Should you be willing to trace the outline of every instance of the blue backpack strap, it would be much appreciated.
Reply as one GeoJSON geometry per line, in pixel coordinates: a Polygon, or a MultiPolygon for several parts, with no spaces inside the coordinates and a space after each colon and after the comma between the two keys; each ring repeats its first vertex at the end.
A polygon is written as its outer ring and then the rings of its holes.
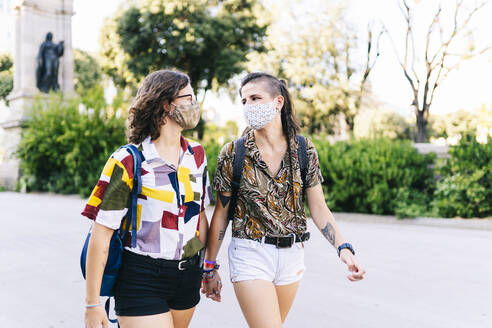
{"type": "MultiPolygon", "coordinates": [[[[127,219],[131,218],[132,233],[131,236],[131,246],[132,248],[136,247],[137,229],[137,205],[138,195],[141,194],[142,188],[141,171],[141,167],[143,159],[143,155],[137,148],[137,147],[131,144],[121,147],[124,148],[132,155],[133,161],[134,172],[133,183],[127,216],[127,219]]],[[[123,240],[127,233],[129,228],[128,222],[124,230],[123,240]]]]}
{"type": "Polygon", "coordinates": [[[302,188],[302,193],[304,199],[305,193],[306,178],[307,170],[307,152],[306,141],[305,137],[301,135],[297,135],[296,138],[298,144],[297,155],[301,173],[301,177],[303,185],[302,188]]]}
{"type": "Polygon", "coordinates": [[[109,317],[110,305],[110,299],[111,301],[112,297],[110,297],[106,300],[105,305],[105,310],[107,314],[108,320],[109,322],[114,323],[118,323],[118,328],[119,326],[119,324],[117,320],[118,319],[112,319],[109,317]]]}
{"type": "Polygon", "coordinates": [[[229,206],[228,212],[228,216],[229,220],[232,220],[234,215],[240,183],[241,178],[244,164],[245,151],[245,147],[244,143],[246,138],[243,136],[235,141],[235,152],[233,164],[233,177],[231,183],[231,200],[229,206]]]}

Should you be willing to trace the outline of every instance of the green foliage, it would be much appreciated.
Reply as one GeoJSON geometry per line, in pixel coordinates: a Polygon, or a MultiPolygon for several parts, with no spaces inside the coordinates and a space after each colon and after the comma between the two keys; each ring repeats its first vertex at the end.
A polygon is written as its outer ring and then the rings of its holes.
{"type": "Polygon", "coordinates": [[[212,88],[213,83],[224,84],[234,75],[242,71],[246,54],[253,50],[261,51],[265,27],[259,26],[253,13],[256,1],[244,0],[222,1],[189,0],[183,1],[145,0],[126,9],[121,9],[111,21],[107,21],[102,39],[104,43],[111,43],[112,47],[103,44],[103,56],[106,57],[105,68],[113,76],[119,76],[114,82],[123,84],[140,79],[152,71],[164,68],[177,68],[189,74],[195,89],[202,88],[206,90],[212,88]],[[131,73],[124,76],[118,65],[123,62],[131,73]]]}
{"type": "Polygon", "coordinates": [[[13,61],[12,57],[8,54],[0,54],[0,99],[2,99],[8,103],[6,97],[9,95],[13,88],[13,61]]]}
{"type": "Polygon", "coordinates": [[[330,208],[335,211],[342,211],[381,214],[394,214],[397,208],[401,208],[405,201],[404,197],[409,193],[414,194],[418,193],[431,194],[434,185],[432,165],[434,161],[435,155],[419,155],[408,141],[394,141],[383,139],[354,141],[350,143],[344,142],[339,142],[333,145],[320,139],[314,138],[320,162],[322,173],[325,180],[323,184],[327,202],[330,208]]]}
{"type": "Polygon", "coordinates": [[[476,132],[478,123],[477,115],[475,113],[463,110],[458,110],[460,111],[450,113],[445,115],[433,115],[430,120],[430,129],[429,134],[437,138],[441,137],[445,138],[458,135],[463,135],[476,132]]]}
{"type": "Polygon", "coordinates": [[[210,183],[213,191],[214,201],[216,198],[216,192],[213,188],[212,184],[215,176],[217,165],[217,161],[222,145],[212,140],[211,141],[204,143],[202,143],[203,147],[204,147],[207,158],[208,168],[208,172],[210,180],[210,183]]]}
{"type": "Polygon", "coordinates": [[[21,162],[21,168],[22,172],[21,183],[27,190],[49,191],[59,193],[77,193],[83,196],[89,195],[93,187],[97,182],[101,170],[110,154],[121,145],[125,144],[125,128],[124,119],[108,115],[104,108],[90,109],[86,110],[80,106],[80,100],[66,100],[59,94],[51,94],[48,100],[44,98],[37,98],[34,102],[30,117],[24,130],[17,154],[21,162]]]}
{"type": "Polygon", "coordinates": [[[263,15],[265,20],[272,20],[267,32],[266,47],[268,52],[248,54],[248,69],[252,71],[263,70],[287,80],[294,99],[297,113],[304,131],[309,134],[324,132],[332,134],[337,132],[340,127],[340,117],[346,121],[350,130],[353,125],[353,120],[359,109],[361,97],[366,92],[360,87],[364,72],[360,64],[367,59],[355,57],[365,52],[357,50],[358,37],[346,18],[346,12],[342,2],[326,1],[312,1],[307,5],[295,0],[265,2],[266,11],[263,15]]]}
{"type": "Polygon", "coordinates": [[[404,117],[395,112],[391,112],[386,110],[381,110],[378,109],[374,110],[366,110],[359,113],[355,118],[354,131],[355,138],[379,138],[402,139],[410,139],[410,126],[404,117]]]}
{"type": "Polygon", "coordinates": [[[13,73],[9,71],[1,71],[0,74],[0,99],[2,99],[7,102],[8,106],[7,97],[11,92],[13,88],[13,73]]]}
{"type": "Polygon", "coordinates": [[[457,146],[452,146],[449,152],[450,157],[441,169],[442,180],[438,182],[436,191],[434,197],[434,201],[439,215],[446,217],[453,217],[458,216],[466,218],[473,217],[483,217],[492,215],[492,168],[492,141],[490,137],[487,144],[477,143],[475,136],[462,138],[457,146]]]}
{"type": "Polygon", "coordinates": [[[98,63],[95,58],[86,52],[78,49],[74,49],[74,85],[76,90],[79,95],[83,96],[86,90],[95,88],[96,86],[100,84],[102,78],[101,74],[101,70],[98,63]]]}
{"type": "Polygon", "coordinates": [[[13,68],[13,60],[11,56],[11,55],[4,53],[2,54],[0,54],[0,72],[3,71],[11,71],[13,68]]]}
{"type": "Polygon", "coordinates": [[[220,144],[225,144],[227,140],[231,140],[237,138],[239,133],[239,129],[236,122],[232,121],[227,121],[225,126],[218,126],[212,123],[206,123],[205,127],[204,137],[203,135],[202,141],[206,143],[213,141],[217,142],[220,144]]]}
{"type": "Polygon", "coordinates": [[[432,199],[432,195],[429,190],[429,192],[420,192],[403,188],[399,190],[396,198],[395,207],[395,215],[399,218],[431,217],[437,217],[438,215],[436,209],[433,205],[432,199]]]}

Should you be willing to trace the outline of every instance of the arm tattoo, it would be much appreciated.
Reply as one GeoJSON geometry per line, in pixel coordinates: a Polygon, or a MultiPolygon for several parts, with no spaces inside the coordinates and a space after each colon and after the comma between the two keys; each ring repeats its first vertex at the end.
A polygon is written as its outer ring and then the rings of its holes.
{"type": "Polygon", "coordinates": [[[220,241],[224,239],[225,234],[225,230],[223,230],[219,232],[219,239],[218,237],[219,241],[220,241]]]}
{"type": "Polygon", "coordinates": [[[220,194],[219,197],[223,207],[224,209],[228,204],[229,202],[231,197],[229,196],[227,196],[220,194]]]}
{"type": "Polygon", "coordinates": [[[322,229],[321,230],[322,233],[329,242],[333,245],[335,244],[335,231],[333,227],[330,223],[327,223],[325,227],[322,229]]]}

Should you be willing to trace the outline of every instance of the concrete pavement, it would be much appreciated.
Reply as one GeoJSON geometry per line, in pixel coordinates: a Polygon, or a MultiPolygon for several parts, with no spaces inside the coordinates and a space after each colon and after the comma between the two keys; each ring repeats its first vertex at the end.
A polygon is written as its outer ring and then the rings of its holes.
{"type": "MultiPolygon", "coordinates": [[[[482,221],[474,228],[467,228],[466,221],[458,224],[451,220],[444,220],[438,224],[422,219],[410,221],[397,221],[390,217],[377,218],[350,214],[336,215],[345,238],[354,244],[359,260],[368,271],[365,281],[351,284],[346,278],[346,270],[320,233],[311,225],[312,238],[306,245],[306,262],[307,270],[285,327],[360,327],[479,328],[492,327],[492,232],[490,220],[482,221]]],[[[85,286],[79,270],[80,249],[91,222],[79,215],[84,203],[79,197],[44,194],[25,194],[0,192],[0,221],[2,229],[2,241],[0,249],[0,327],[10,328],[23,327],[83,327],[85,286]]],[[[225,246],[219,256],[222,266],[220,270],[224,283],[222,304],[203,298],[198,307],[190,327],[247,327],[229,281],[225,246]]],[[[230,237],[228,232],[224,245],[228,245],[230,237]]]]}

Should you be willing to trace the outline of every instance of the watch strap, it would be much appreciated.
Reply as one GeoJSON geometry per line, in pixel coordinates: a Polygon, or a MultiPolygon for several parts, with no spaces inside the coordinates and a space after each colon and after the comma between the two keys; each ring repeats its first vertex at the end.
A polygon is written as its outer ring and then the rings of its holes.
{"type": "Polygon", "coordinates": [[[355,252],[352,245],[349,243],[344,243],[340,245],[337,249],[338,256],[340,257],[340,253],[342,249],[349,249],[354,256],[355,254],[355,252]]]}

